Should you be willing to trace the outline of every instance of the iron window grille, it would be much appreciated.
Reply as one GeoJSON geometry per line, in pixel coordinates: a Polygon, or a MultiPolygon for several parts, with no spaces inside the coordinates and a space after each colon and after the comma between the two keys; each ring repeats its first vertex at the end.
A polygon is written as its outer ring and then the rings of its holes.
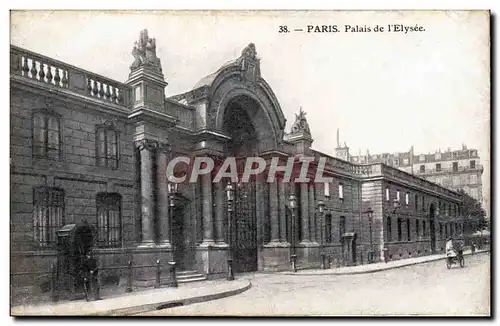
{"type": "Polygon", "coordinates": [[[37,247],[46,248],[55,248],[57,241],[57,230],[64,225],[64,191],[58,188],[40,187],[33,190],[33,238],[37,247]]]}
{"type": "Polygon", "coordinates": [[[343,216],[340,217],[339,226],[339,235],[340,239],[342,239],[342,235],[346,232],[345,217],[343,216]]]}
{"type": "Polygon", "coordinates": [[[407,240],[410,241],[411,241],[411,228],[410,219],[408,218],[406,222],[408,223],[406,223],[407,229],[407,240]]]}
{"type": "Polygon", "coordinates": [[[121,195],[114,193],[99,193],[96,198],[97,210],[97,245],[100,247],[121,247],[121,227],[122,223],[121,208],[121,195]]]}
{"type": "Polygon", "coordinates": [[[330,215],[326,215],[325,218],[325,239],[326,243],[332,243],[332,216],[330,215]]]}
{"type": "Polygon", "coordinates": [[[391,217],[387,217],[387,241],[390,242],[392,241],[392,228],[391,217]]]}
{"type": "Polygon", "coordinates": [[[402,241],[402,222],[401,218],[398,218],[397,222],[398,230],[397,229],[398,233],[398,241],[402,241]]]}

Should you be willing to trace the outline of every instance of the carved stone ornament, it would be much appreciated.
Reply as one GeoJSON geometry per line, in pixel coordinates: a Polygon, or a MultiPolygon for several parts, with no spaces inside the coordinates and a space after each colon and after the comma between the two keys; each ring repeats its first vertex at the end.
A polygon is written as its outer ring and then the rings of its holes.
{"type": "Polygon", "coordinates": [[[145,150],[152,151],[158,148],[158,142],[156,141],[151,140],[147,139],[144,139],[140,140],[135,142],[135,143],[137,147],[140,151],[145,150]]]}
{"type": "Polygon", "coordinates": [[[300,113],[295,115],[296,117],[295,121],[291,128],[292,135],[293,134],[303,132],[309,134],[310,134],[310,130],[306,117],[305,119],[306,113],[302,110],[302,106],[299,112],[300,113]]]}
{"type": "Polygon", "coordinates": [[[242,53],[238,61],[241,67],[241,69],[244,73],[244,77],[248,80],[255,82],[260,76],[260,59],[258,59],[256,49],[254,44],[250,43],[249,45],[242,50],[242,53]]]}
{"type": "Polygon", "coordinates": [[[167,143],[158,143],[158,151],[167,154],[171,152],[171,145],[167,143]]]}
{"type": "Polygon", "coordinates": [[[156,42],[155,38],[149,38],[147,29],[144,29],[140,34],[139,40],[135,42],[132,52],[132,54],[134,57],[134,61],[131,65],[129,70],[133,71],[143,66],[147,66],[154,69],[161,73],[162,72],[161,61],[156,55],[156,42]]]}

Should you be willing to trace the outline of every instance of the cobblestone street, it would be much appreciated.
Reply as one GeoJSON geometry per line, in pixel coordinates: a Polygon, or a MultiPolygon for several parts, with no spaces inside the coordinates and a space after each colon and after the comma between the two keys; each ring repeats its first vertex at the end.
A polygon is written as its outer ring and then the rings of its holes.
{"type": "Polygon", "coordinates": [[[145,315],[249,315],[253,316],[266,315],[405,315],[413,314],[426,315],[490,315],[490,254],[480,254],[466,257],[465,269],[454,264],[451,270],[447,269],[444,260],[369,274],[336,276],[332,275],[305,276],[253,274],[240,276],[252,280],[252,289],[236,296],[209,302],[150,312],[145,315]]]}

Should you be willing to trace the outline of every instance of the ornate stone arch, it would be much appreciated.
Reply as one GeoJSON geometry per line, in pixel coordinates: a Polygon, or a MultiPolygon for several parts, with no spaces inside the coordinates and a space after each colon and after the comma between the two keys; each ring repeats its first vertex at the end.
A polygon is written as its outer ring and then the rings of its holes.
{"type": "Polygon", "coordinates": [[[278,148],[282,142],[286,120],[276,97],[272,90],[265,80],[260,76],[260,60],[256,57],[255,46],[250,44],[242,51],[242,55],[237,60],[231,61],[226,64],[213,74],[205,77],[196,86],[197,89],[203,89],[208,99],[206,115],[207,119],[207,127],[219,131],[223,131],[223,119],[227,105],[234,99],[242,96],[250,99],[256,103],[256,110],[261,110],[256,115],[261,125],[257,126],[259,135],[270,139],[265,148],[278,148]]]}

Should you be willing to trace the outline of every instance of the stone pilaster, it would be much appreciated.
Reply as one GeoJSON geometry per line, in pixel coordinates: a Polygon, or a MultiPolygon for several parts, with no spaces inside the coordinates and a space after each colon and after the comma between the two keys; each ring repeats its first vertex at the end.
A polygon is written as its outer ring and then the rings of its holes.
{"type": "Polygon", "coordinates": [[[214,237],[213,208],[212,189],[212,178],[210,174],[206,174],[201,176],[202,200],[203,224],[203,237],[202,246],[211,244],[215,244],[214,237]]]}
{"type": "Polygon", "coordinates": [[[157,146],[157,142],[145,139],[144,139],[137,142],[136,144],[140,152],[141,172],[141,212],[142,234],[142,240],[141,247],[150,247],[155,245],[154,232],[154,217],[155,211],[153,191],[153,165],[152,154],[157,146]]]}
{"type": "Polygon", "coordinates": [[[170,152],[170,145],[161,142],[158,147],[157,156],[157,171],[156,175],[157,183],[157,195],[158,219],[157,217],[159,240],[161,246],[167,247],[171,247],[170,231],[171,219],[169,207],[169,199],[167,174],[166,173],[168,161],[168,156],[170,152]]]}
{"type": "Polygon", "coordinates": [[[278,179],[278,195],[279,207],[280,229],[280,242],[287,243],[288,243],[287,238],[287,224],[286,217],[287,219],[286,203],[288,199],[286,198],[285,185],[285,184],[282,179],[278,179]]]}
{"type": "Polygon", "coordinates": [[[279,242],[279,214],[278,191],[278,187],[277,180],[274,182],[269,184],[269,197],[270,217],[271,239],[271,243],[275,243],[279,242]]]}
{"type": "Polygon", "coordinates": [[[309,208],[310,230],[310,240],[313,242],[317,242],[316,231],[316,206],[315,199],[314,195],[315,195],[314,183],[313,183],[309,185],[309,208]]]}
{"type": "Polygon", "coordinates": [[[218,245],[226,245],[225,238],[224,230],[225,208],[225,186],[222,180],[219,182],[214,184],[215,190],[215,234],[215,239],[218,245]]]}
{"type": "Polygon", "coordinates": [[[310,243],[309,224],[309,205],[308,184],[306,183],[300,183],[300,198],[301,220],[301,226],[302,234],[301,243],[310,243]]]}

